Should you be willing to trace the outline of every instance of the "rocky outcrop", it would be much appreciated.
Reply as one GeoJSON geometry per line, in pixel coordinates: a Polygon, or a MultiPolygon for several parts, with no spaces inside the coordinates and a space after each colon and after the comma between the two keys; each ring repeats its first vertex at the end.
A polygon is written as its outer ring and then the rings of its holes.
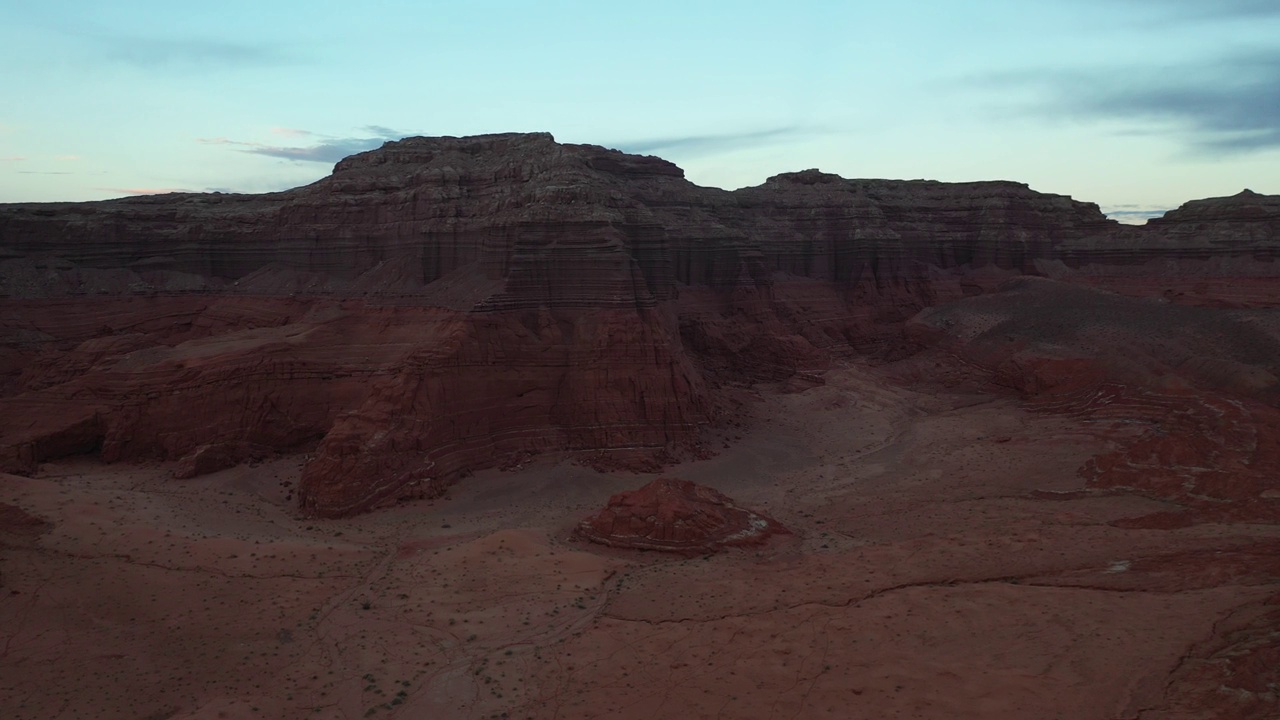
{"type": "Polygon", "coordinates": [[[672,163],[592,146],[558,144],[548,134],[506,134],[464,138],[410,138],[344,159],[329,177],[305,187],[267,195],[178,194],[96,202],[0,206],[0,470],[31,473],[46,459],[91,451],[110,461],[185,459],[178,472],[193,475],[272,450],[314,450],[299,492],[304,509],[323,515],[349,514],[403,497],[434,494],[464,473],[521,453],[646,451],[669,456],[698,443],[698,428],[714,419],[722,384],[817,376],[838,356],[899,357],[913,349],[903,325],[920,310],[994,291],[1011,277],[1037,273],[1076,283],[1164,296],[1176,290],[1153,265],[1202,263],[1204,278],[1231,277],[1230,287],[1177,285],[1180,303],[1268,304],[1275,199],[1252,195],[1188,205],[1150,228],[1124,228],[1106,219],[1095,206],[1007,182],[948,184],[926,181],[848,180],[814,170],[778,175],[759,186],[731,192],[692,185],[672,163]]]}
{"type": "Polygon", "coordinates": [[[1008,281],[999,291],[926,310],[907,323],[906,332],[921,346],[938,346],[992,372],[1002,384],[1030,395],[1075,385],[1077,378],[1104,378],[1136,387],[1159,389],[1193,388],[1268,401],[1280,399],[1280,312],[1268,309],[1227,310],[1183,305],[1155,299],[1130,297],[1049,279],[1029,277],[1008,281]]]}
{"type": "Polygon", "coordinates": [[[629,452],[693,446],[712,410],[700,376],[652,310],[545,310],[522,317],[514,313],[480,313],[444,318],[433,343],[417,347],[388,375],[373,383],[363,401],[338,417],[304,471],[301,487],[302,508],[323,515],[349,514],[397,497],[436,495],[463,472],[496,465],[512,455],[553,451],[580,453],[614,449],[629,452]],[[370,478],[369,482],[355,483],[351,478],[370,478]]]}
{"type": "Polygon", "coordinates": [[[1140,227],[1118,227],[1107,233],[1087,235],[1062,242],[1055,256],[1036,261],[1037,273],[1130,295],[1157,297],[1178,303],[1219,307],[1275,307],[1280,301],[1273,288],[1280,277],[1280,197],[1260,195],[1246,190],[1234,196],[1192,201],[1140,227]]]}
{"type": "MultiPolygon", "coordinates": [[[[554,310],[463,313],[443,308],[376,306],[360,303],[230,299],[213,301],[168,332],[156,330],[146,342],[85,340],[62,352],[47,347],[39,357],[63,358],[68,370],[28,372],[29,390],[3,399],[1,460],[8,471],[30,473],[45,459],[95,451],[106,461],[182,460],[175,472],[186,477],[216,470],[271,450],[317,449],[302,478],[303,507],[324,516],[354,512],[403,496],[429,494],[468,470],[491,466],[516,452],[664,449],[691,445],[712,411],[702,379],[654,310],[554,310]],[[247,303],[258,311],[251,316],[238,310],[247,303]]],[[[156,301],[136,300],[145,306],[117,310],[139,322],[156,301]]],[[[26,316],[50,331],[60,328],[34,314],[26,316]]]]}
{"type": "Polygon", "coordinates": [[[1163,236],[1176,239],[1184,246],[1212,248],[1219,251],[1226,249],[1235,251],[1246,250],[1258,257],[1275,258],[1280,252],[1280,197],[1263,195],[1246,189],[1233,196],[1191,201],[1159,218],[1150,221],[1151,229],[1163,236]]]}
{"type": "MultiPolygon", "coordinates": [[[[265,195],[177,194],[92,203],[7,206],[0,214],[3,255],[12,261],[55,256],[54,272],[24,279],[25,286],[2,288],[12,295],[115,292],[124,287],[140,292],[173,290],[175,281],[193,276],[206,280],[192,289],[217,288],[260,295],[297,293],[418,294],[427,285],[462,268],[474,268],[489,278],[507,280],[503,293],[489,301],[489,309],[548,301],[563,304],[650,304],[671,294],[662,230],[643,206],[614,187],[644,176],[683,183],[681,170],[657,158],[636,158],[614,151],[556,144],[548,134],[448,138],[412,138],[340,161],[330,177],[296,190],[265,195]]],[[[23,278],[11,270],[9,283],[23,278]]]]}
{"type": "Polygon", "coordinates": [[[661,551],[694,555],[718,551],[723,548],[760,545],[775,535],[791,533],[773,518],[737,506],[731,499],[716,490],[684,480],[657,479],[637,490],[620,493],[611,497],[604,509],[582,521],[575,530],[576,535],[592,542],[617,548],[661,551]]]}
{"type": "Polygon", "coordinates": [[[1026,278],[1008,283],[1002,291],[923,311],[908,324],[907,332],[932,353],[939,367],[958,365],[1020,395],[1033,410],[1086,419],[1113,443],[1113,448],[1090,459],[1079,471],[1094,489],[1136,491],[1177,506],[1176,511],[1125,521],[1136,527],[1174,527],[1199,522],[1280,522],[1280,433],[1280,310],[1206,308],[1125,296],[1039,278],[1026,278]],[[940,350],[951,357],[937,359],[940,350]]]}

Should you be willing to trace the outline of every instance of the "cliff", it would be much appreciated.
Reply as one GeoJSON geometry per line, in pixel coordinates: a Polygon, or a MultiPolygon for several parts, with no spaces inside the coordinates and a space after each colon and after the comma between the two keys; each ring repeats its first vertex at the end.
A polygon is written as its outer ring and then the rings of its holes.
{"type": "MultiPolygon", "coordinates": [[[[714,420],[723,383],[803,377],[812,382],[834,357],[859,353],[885,358],[910,351],[903,324],[921,309],[993,291],[1009,277],[1035,273],[1142,294],[1169,292],[1181,275],[1151,269],[1163,263],[1201,263],[1201,278],[1271,277],[1277,199],[1253,195],[1192,203],[1143,229],[1118,226],[1090,205],[1007,182],[948,184],[929,181],[848,180],[814,170],[778,175],[759,186],[731,192],[695,186],[672,163],[592,146],[558,144],[546,133],[462,138],[409,138],[341,161],[330,176],[309,186],[267,195],[175,194],[98,202],[0,205],[0,469],[31,473],[44,459],[96,451],[106,460],[183,459],[181,474],[196,474],[275,450],[312,449],[299,497],[306,510],[328,516],[356,512],[402,497],[438,493],[458,476],[530,453],[554,451],[645,466],[698,448],[699,427],[714,420]]],[[[1188,293],[1187,302],[1266,302],[1265,291],[1227,301],[1210,289],[1188,293]]]]}

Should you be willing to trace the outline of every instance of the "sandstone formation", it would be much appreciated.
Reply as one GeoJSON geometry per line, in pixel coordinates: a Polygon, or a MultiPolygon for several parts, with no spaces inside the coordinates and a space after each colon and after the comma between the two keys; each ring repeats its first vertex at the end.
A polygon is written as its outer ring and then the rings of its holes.
{"type": "MultiPolygon", "coordinates": [[[[436,495],[461,475],[527,452],[622,453],[670,457],[698,450],[701,429],[716,420],[725,383],[802,379],[814,383],[836,358],[897,359],[916,350],[903,325],[920,310],[994,291],[1008,278],[1030,274],[1192,305],[1273,306],[1275,199],[1251,194],[1194,203],[1143,229],[1118,226],[1091,205],[1008,182],[848,180],[814,170],[778,175],[759,186],[731,192],[695,186],[671,163],[592,146],[558,144],[546,133],[462,138],[409,138],[341,161],[330,176],[304,188],[262,195],[176,194],[99,202],[0,205],[0,470],[30,474],[48,459],[93,452],[106,461],[183,460],[178,475],[194,475],[276,451],[312,452],[298,495],[305,511],[342,516],[407,497],[436,495]]],[[[1232,373],[1213,358],[1199,373],[1232,373]]]]}
{"type": "Polygon", "coordinates": [[[0,472],[0,507],[0,717],[386,719],[430,717],[1018,718],[1274,720],[1280,683],[1280,292],[1277,198],[1251,194],[1194,202],[1144,227],[1117,226],[1090,205],[1009,183],[846,180],[810,169],[733,192],[693,186],[673,164],[534,135],[407,139],[348,159],[315,185],[270,195],[176,195],[92,203],[0,206],[0,472]],[[788,541],[749,552],[714,552],[779,534],[788,541]],[[642,484],[632,471],[685,477],[642,484]],[[675,553],[607,551],[591,543],[675,553]],[[425,495],[435,500],[361,513],[425,495]]]}
{"type": "Polygon", "coordinates": [[[1038,278],[1025,278],[1009,283],[999,292],[927,310],[909,322],[907,332],[920,343],[950,356],[944,363],[956,362],[999,385],[1015,391],[1040,411],[1082,418],[1108,428],[1117,448],[1090,459],[1079,471],[1094,487],[1134,489],[1176,504],[1179,509],[1141,520],[1142,524],[1185,525],[1197,522],[1280,522],[1280,363],[1280,311],[1273,309],[1223,309],[1181,305],[1148,298],[1133,298],[1038,278]]]}
{"type": "Polygon", "coordinates": [[[653,481],[641,488],[612,496],[604,509],[583,520],[575,530],[575,534],[592,542],[617,548],[663,551],[693,555],[714,552],[723,548],[759,545],[775,535],[790,533],[781,524],[769,517],[737,506],[730,498],[715,490],[686,480],[664,478],[653,481]]]}

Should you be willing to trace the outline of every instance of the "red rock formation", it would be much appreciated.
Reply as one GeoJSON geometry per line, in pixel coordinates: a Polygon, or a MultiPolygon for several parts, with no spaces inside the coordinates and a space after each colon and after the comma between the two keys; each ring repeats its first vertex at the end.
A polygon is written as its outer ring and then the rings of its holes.
{"type": "Polygon", "coordinates": [[[1272,310],[1230,310],[1184,306],[1147,299],[1136,299],[1041,279],[1025,279],[1009,284],[1005,291],[924,311],[911,322],[909,331],[919,342],[944,348],[967,367],[985,371],[994,382],[1019,392],[1035,410],[1086,418],[1117,446],[1089,460],[1079,471],[1093,487],[1137,492],[1178,505],[1178,511],[1126,521],[1128,525],[1170,527],[1202,522],[1280,522],[1280,380],[1280,317],[1272,310]]]}
{"type": "Polygon", "coordinates": [[[1246,189],[1234,196],[1190,201],[1179,208],[1149,222],[1153,229],[1168,237],[1177,239],[1182,244],[1200,248],[1229,247],[1236,249],[1247,249],[1250,253],[1275,258],[1280,240],[1280,197],[1259,194],[1246,189]]]}
{"type": "MultiPolygon", "coordinates": [[[[716,387],[725,382],[815,377],[836,355],[898,357],[909,350],[902,327],[919,310],[992,291],[1012,275],[1054,273],[1074,282],[1131,286],[1162,258],[1204,265],[1207,276],[1253,271],[1257,288],[1269,287],[1273,200],[1258,195],[1194,203],[1149,228],[1121,228],[1090,205],[1005,182],[950,184],[925,181],[846,180],[813,170],[780,175],[757,187],[728,192],[693,185],[669,162],[590,146],[558,144],[547,134],[410,139],[342,160],[331,176],[303,188],[265,195],[179,194],[99,202],[0,206],[0,469],[31,473],[43,459],[96,451],[107,461],[187,458],[179,474],[199,473],[265,450],[317,448],[299,492],[304,508],[324,515],[351,513],[405,496],[434,493],[460,474],[525,452],[663,449],[696,443],[698,426],[712,420],[716,387]]],[[[1225,359],[1200,352],[1179,373],[1248,379],[1225,359]]],[[[1266,291],[1250,290],[1232,302],[1265,304],[1266,291]]],[[[1138,294],[1165,293],[1168,284],[1147,283],[1138,294]]],[[[1197,303],[1223,289],[1216,286],[1193,294],[1197,303]]]]}
{"type": "Polygon", "coordinates": [[[1099,287],[1126,294],[1158,297],[1172,302],[1220,307],[1273,307],[1280,303],[1280,296],[1273,290],[1280,277],[1280,198],[1244,191],[1234,196],[1191,201],[1142,227],[1119,227],[1108,233],[1082,236],[1062,242],[1054,260],[1042,260],[1037,265],[1038,271],[1049,276],[1099,287]]]}
{"type": "Polygon", "coordinates": [[[579,536],[593,542],[618,548],[665,551],[694,555],[716,551],[722,548],[759,545],[775,535],[790,534],[788,530],[772,518],[737,506],[731,499],[716,490],[684,480],[666,478],[656,480],[639,489],[614,495],[603,510],[583,520],[574,532],[579,536]]]}
{"type": "Polygon", "coordinates": [[[465,470],[494,466],[514,454],[533,452],[656,449],[693,444],[698,426],[710,413],[700,376],[665,330],[654,310],[544,310],[526,313],[483,313],[447,317],[430,345],[423,345],[404,358],[392,374],[373,383],[364,401],[337,419],[304,472],[301,488],[303,508],[325,515],[348,514],[400,495],[434,495],[465,470]],[[366,483],[352,483],[352,478],[376,479],[366,483]]]}
{"type": "Polygon", "coordinates": [[[1223,621],[1219,636],[1200,645],[1176,670],[1170,679],[1168,703],[1173,717],[1231,717],[1246,720],[1264,720],[1275,716],[1275,693],[1280,681],[1277,670],[1280,666],[1280,634],[1276,630],[1280,625],[1280,593],[1257,605],[1246,606],[1232,613],[1223,621]]]}
{"type": "MultiPolygon", "coordinates": [[[[400,496],[442,487],[463,471],[494,465],[511,453],[677,447],[694,441],[710,410],[699,375],[664,328],[655,310],[559,310],[462,313],[441,308],[370,306],[363,303],[318,302],[303,313],[280,312],[272,321],[282,325],[227,331],[187,340],[151,338],[151,346],[137,351],[129,344],[90,355],[84,347],[103,345],[91,339],[58,356],[74,359],[81,370],[52,385],[46,373],[30,374],[37,387],[2,402],[11,411],[0,417],[0,458],[9,471],[32,472],[43,459],[96,451],[106,460],[184,459],[175,473],[182,477],[212,471],[263,452],[321,445],[305,473],[302,494],[306,509],[328,515],[354,512],[400,496]]],[[[190,319],[193,324],[207,325],[234,314],[218,300],[190,319]]]]}

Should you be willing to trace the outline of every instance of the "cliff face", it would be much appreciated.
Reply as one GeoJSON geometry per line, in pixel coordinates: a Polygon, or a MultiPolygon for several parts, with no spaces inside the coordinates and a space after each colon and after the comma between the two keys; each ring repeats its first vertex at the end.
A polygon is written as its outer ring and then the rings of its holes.
{"type": "Polygon", "coordinates": [[[410,294],[462,268],[477,267],[490,279],[505,279],[511,295],[554,304],[635,301],[634,269],[644,281],[640,301],[670,299],[676,283],[727,288],[747,277],[761,283],[773,272],[849,284],[867,278],[890,284],[917,265],[947,268],[970,264],[1029,270],[1034,259],[1050,256],[1058,243],[1115,226],[1092,206],[1006,182],[948,184],[926,181],[849,181],[813,170],[776,176],[763,185],[731,193],[692,185],[670,162],[593,147],[556,144],[548,134],[446,138],[411,138],[342,160],[329,178],[296,190],[265,195],[175,194],[90,203],[13,205],[0,209],[0,257],[7,259],[5,292],[20,295],[95,293],[94,279],[139,290],[219,288],[238,280],[257,294],[306,289],[410,294]],[[23,264],[51,258],[56,277],[20,275],[23,264]],[[551,282],[551,270],[561,271],[576,282],[551,282]],[[285,272],[296,285],[281,284],[285,272]]]}
{"type": "Polygon", "coordinates": [[[1184,245],[1250,251],[1260,256],[1275,257],[1278,249],[1275,244],[1280,238],[1280,197],[1262,195],[1246,189],[1231,197],[1191,201],[1159,218],[1153,219],[1150,224],[1157,231],[1167,237],[1179,239],[1184,245]]]}
{"type": "Polygon", "coordinates": [[[647,302],[671,294],[662,230],[643,206],[616,189],[630,178],[651,176],[680,181],[682,171],[663,161],[602,151],[588,152],[556,144],[547,134],[456,139],[410,139],[340,161],[330,177],[297,190],[260,196],[188,194],[144,197],[95,203],[9,206],[0,215],[0,235],[7,258],[53,256],[88,275],[67,275],[47,288],[4,288],[12,294],[96,292],[92,279],[124,275],[140,290],[169,289],[175,278],[203,280],[196,287],[217,287],[240,280],[254,294],[327,289],[409,294],[461,268],[475,268],[491,279],[507,279],[510,293],[530,300],[598,307],[601,302],[647,302]],[[573,274],[576,283],[550,283],[541,274],[553,268],[573,274]],[[632,288],[633,271],[637,269],[651,287],[632,288]]]}
{"type": "Polygon", "coordinates": [[[479,313],[450,316],[447,329],[409,353],[330,427],[302,478],[302,507],[321,514],[347,514],[406,494],[434,496],[463,472],[519,459],[523,455],[548,451],[642,453],[661,453],[673,446],[691,447],[697,443],[699,424],[709,420],[710,409],[702,379],[652,310],[576,310],[566,313],[545,309],[523,313],[479,313]]]}
{"type": "Polygon", "coordinates": [[[139,298],[98,308],[96,337],[82,340],[60,324],[68,305],[29,308],[8,322],[39,326],[37,343],[10,332],[10,351],[27,354],[5,398],[0,457],[7,471],[30,473],[44,459],[85,452],[99,452],[104,460],[184,459],[188,475],[218,469],[269,450],[319,446],[305,473],[302,499],[306,507],[322,515],[354,512],[403,493],[432,494],[466,470],[499,464],[511,457],[550,450],[660,452],[696,444],[698,424],[707,422],[711,409],[702,379],[653,309],[541,310],[463,313],[445,308],[380,306],[359,302],[205,297],[189,307],[166,307],[165,298],[139,298]],[[116,328],[137,323],[152,331],[114,334],[116,328]]]}
{"type": "Polygon", "coordinates": [[[951,184],[923,181],[847,180],[813,170],[776,176],[760,186],[731,192],[694,186],[669,162],[595,147],[557,144],[548,134],[406,139],[339,162],[331,176],[303,188],[261,196],[177,194],[91,203],[0,206],[0,468],[30,472],[45,458],[96,450],[107,460],[185,459],[183,473],[196,473],[277,449],[315,446],[300,492],[303,507],[320,514],[347,514],[401,497],[434,493],[466,471],[541,451],[661,455],[697,446],[698,427],[714,418],[718,385],[728,380],[812,377],[837,354],[902,352],[904,322],[922,308],[991,291],[1016,274],[1046,274],[1090,284],[1140,287],[1140,294],[1168,290],[1152,263],[1201,262],[1210,278],[1246,272],[1268,279],[1276,230],[1276,199],[1253,195],[1190,204],[1149,228],[1120,228],[1091,205],[1006,182],[951,184]]]}

